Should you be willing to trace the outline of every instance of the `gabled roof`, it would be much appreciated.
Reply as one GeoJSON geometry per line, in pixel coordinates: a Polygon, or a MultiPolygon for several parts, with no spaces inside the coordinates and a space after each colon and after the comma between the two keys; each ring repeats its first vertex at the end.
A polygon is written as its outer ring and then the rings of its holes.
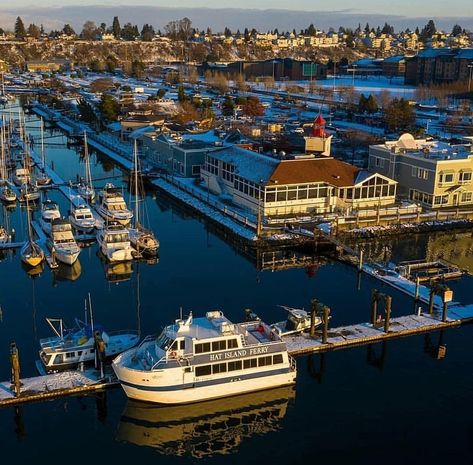
{"type": "Polygon", "coordinates": [[[274,185],[295,184],[322,182],[338,187],[353,186],[360,168],[354,166],[333,158],[313,158],[311,159],[304,159],[282,160],[271,175],[268,184],[274,185]]]}

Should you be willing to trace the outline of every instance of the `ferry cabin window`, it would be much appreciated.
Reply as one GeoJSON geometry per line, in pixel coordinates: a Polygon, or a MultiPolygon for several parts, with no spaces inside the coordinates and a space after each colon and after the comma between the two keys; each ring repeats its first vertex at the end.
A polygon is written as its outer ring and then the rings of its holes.
{"type": "Polygon", "coordinates": [[[179,346],[180,350],[185,350],[185,340],[181,340],[179,346]]]}
{"type": "Polygon", "coordinates": [[[210,342],[206,343],[195,344],[194,353],[197,354],[203,353],[210,352],[211,348],[211,346],[210,342]]]}
{"type": "Polygon", "coordinates": [[[74,358],[75,356],[75,352],[69,352],[71,353],[67,353],[65,354],[66,358],[74,358]]]}
{"type": "Polygon", "coordinates": [[[260,357],[258,360],[258,365],[259,367],[264,366],[271,365],[272,363],[272,356],[266,356],[264,357],[260,357]]]}
{"type": "Polygon", "coordinates": [[[221,373],[225,373],[227,370],[227,364],[225,363],[218,363],[220,364],[216,364],[212,365],[212,373],[214,374],[221,373]]]}
{"type": "Polygon", "coordinates": [[[277,354],[273,356],[273,364],[278,364],[283,363],[283,358],[282,354],[277,354]]]}
{"type": "Polygon", "coordinates": [[[257,359],[255,358],[253,359],[245,359],[243,362],[244,369],[254,368],[257,367],[257,359]]]}
{"type": "Polygon", "coordinates": [[[242,368],[242,361],[234,361],[228,363],[228,371],[232,371],[241,370],[242,368]]]}
{"type": "Polygon", "coordinates": [[[195,375],[198,376],[206,376],[211,374],[211,365],[204,365],[206,366],[202,366],[196,367],[195,371],[195,375]]]}
{"type": "Polygon", "coordinates": [[[236,348],[238,347],[238,343],[237,339],[230,339],[227,341],[228,347],[226,348],[231,349],[236,348]]]}
{"type": "Polygon", "coordinates": [[[213,352],[222,350],[226,350],[226,340],[222,340],[220,341],[212,342],[212,350],[213,352]]]}

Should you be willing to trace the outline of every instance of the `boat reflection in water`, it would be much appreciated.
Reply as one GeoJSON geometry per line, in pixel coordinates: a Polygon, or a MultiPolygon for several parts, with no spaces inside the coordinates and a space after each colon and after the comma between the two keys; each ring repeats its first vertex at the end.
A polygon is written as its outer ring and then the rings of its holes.
{"type": "Polygon", "coordinates": [[[21,262],[21,265],[23,269],[30,277],[34,278],[40,276],[41,274],[44,270],[44,262],[42,262],[38,265],[34,267],[30,267],[21,262]]]}
{"type": "Polygon", "coordinates": [[[289,404],[295,397],[295,391],[293,386],[281,388],[193,404],[173,406],[164,406],[129,400],[122,415],[117,433],[117,440],[129,442],[136,445],[154,447],[162,454],[183,456],[189,455],[195,458],[202,458],[220,454],[230,454],[235,452],[242,441],[254,435],[260,435],[279,430],[289,404]]]}
{"type": "Polygon", "coordinates": [[[70,266],[59,264],[59,267],[55,270],[53,274],[55,282],[60,281],[76,281],[81,275],[82,270],[81,265],[78,259],[74,264],[70,266]]]}
{"type": "Polygon", "coordinates": [[[108,282],[113,283],[117,283],[129,280],[133,273],[133,261],[126,261],[128,262],[108,263],[104,263],[105,275],[108,282]]]}

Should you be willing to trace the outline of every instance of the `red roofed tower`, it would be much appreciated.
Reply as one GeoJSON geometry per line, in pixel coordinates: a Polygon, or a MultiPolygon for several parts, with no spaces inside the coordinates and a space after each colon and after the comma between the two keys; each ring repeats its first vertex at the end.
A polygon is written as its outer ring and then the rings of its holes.
{"type": "Polygon", "coordinates": [[[313,125],[312,136],[314,137],[323,138],[327,137],[327,134],[325,130],[326,120],[319,114],[314,121],[313,125]]]}
{"type": "Polygon", "coordinates": [[[331,148],[331,142],[332,136],[327,133],[325,129],[326,121],[323,117],[319,114],[315,119],[313,123],[312,131],[311,135],[305,137],[305,149],[306,153],[312,153],[325,156],[330,156],[331,148]]]}

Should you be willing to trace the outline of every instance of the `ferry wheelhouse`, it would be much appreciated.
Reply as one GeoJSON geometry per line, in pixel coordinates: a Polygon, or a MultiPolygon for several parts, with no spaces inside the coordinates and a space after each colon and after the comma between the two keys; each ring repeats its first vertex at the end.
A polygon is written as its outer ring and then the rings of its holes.
{"type": "Polygon", "coordinates": [[[148,336],[139,346],[123,353],[114,360],[112,366],[120,382],[128,397],[138,400],[167,404],[178,404],[195,402],[267,389],[293,384],[296,378],[296,364],[287,351],[286,345],[281,338],[272,328],[261,321],[256,321],[233,324],[219,311],[207,312],[205,317],[193,318],[191,314],[186,321],[176,320],[175,324],[166,327],[159,337],[148,336]]]}

